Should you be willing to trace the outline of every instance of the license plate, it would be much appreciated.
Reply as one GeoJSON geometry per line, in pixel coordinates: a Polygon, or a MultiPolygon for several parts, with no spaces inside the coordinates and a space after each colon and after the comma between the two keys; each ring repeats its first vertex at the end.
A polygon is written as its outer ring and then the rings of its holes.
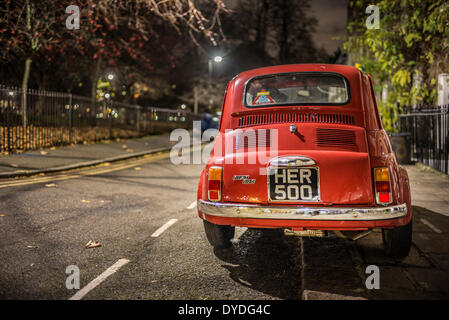
{"type": "Polygon", "coordinates": [[[309,202],[320,201],[319,186],[318,187],[319,176],[318,169],[309,167],[307,168],[276,168],[269,168],[269,197],[270,201],[296,201],[309,202]]]}

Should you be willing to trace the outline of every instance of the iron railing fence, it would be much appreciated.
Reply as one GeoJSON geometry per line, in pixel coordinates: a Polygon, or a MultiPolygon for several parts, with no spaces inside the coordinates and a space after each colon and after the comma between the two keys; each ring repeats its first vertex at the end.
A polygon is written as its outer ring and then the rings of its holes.
{"type": "Polygon", "coordinates": [[[186,111],[126,104],[111,100],[93,101],[89,98],[65,93],[28,89],[25,93],[19,88],[8,87],[0,85],[0,153],[12,153],[52,146],[117,138],[129,138],[158,133],[167,132],[176,128],[191,128],[193,120],[199,120],[199,116],[186,111]]]}
{"type": "Polygon", "coordinates": [[[411,135],[411,157],[413,161],[418,161],[444,173],[449,174],[449,105],[443,105],[442,106],[411,108],[405,108],[402,110],[407,110],[399,114],[401,132],[409,132],[411,135]]]}

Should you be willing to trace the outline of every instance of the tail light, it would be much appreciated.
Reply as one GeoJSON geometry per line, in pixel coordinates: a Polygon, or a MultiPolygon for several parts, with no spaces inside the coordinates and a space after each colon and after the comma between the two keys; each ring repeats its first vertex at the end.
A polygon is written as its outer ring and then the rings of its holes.
{"type": "Polygon", "coordinates": [[[376,203],[383,205],[389,205],[392,201],[392,197],[391,184],[389,170],[387,167],[383,167],[379,168],[374,168],[374,178],[376,198],[376,203]]]}
{"type": "Polygon", "coordinates": [[[210,167],[209,169],[208,192],[208,197],[210,201],[220,201],[221,199],[222,177],[222,168],[220,167],[210,167]]]}

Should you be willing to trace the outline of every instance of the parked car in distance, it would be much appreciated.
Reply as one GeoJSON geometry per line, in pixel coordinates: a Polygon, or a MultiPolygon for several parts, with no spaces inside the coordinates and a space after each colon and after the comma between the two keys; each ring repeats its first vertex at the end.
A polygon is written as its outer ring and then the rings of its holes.
{"type": "Polygon", "coordinates": [[[206,112],[202,114],[201,119],[201,132],[203,132],[209,129],[218,129],[219,123],[219,118],[217,115],[213,115],[209,113],[206,112]]]}
{"type": "Polygon", "coordinates": [[[243,72],[228,83],[223,105],[219,129],[210,157],[201,175],[198,187],[197,202],[198,214],[203,221],[207,238],[214,247],[221,248],[230,246],[236,227],[285,229],[289,233],[305,236],[325,236],[331,231],[342,237],[356,240],[374,229],[381,229],[385,253],[390,257],[401,258],[407,256],[410,250],[412,234],[412,212],[408,174],[404,168],[399,166],[380,118],[375,99],[371,76],[351,66],[318,64],[298,64],[267,67],[243,72]]]}

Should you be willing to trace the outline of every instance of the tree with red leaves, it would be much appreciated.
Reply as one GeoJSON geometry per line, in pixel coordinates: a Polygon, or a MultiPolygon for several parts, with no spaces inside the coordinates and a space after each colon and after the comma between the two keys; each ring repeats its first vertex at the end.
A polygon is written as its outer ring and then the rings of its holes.
{"type": "MultiPolygon", "coordinates": [[[[213,9],[207,17],[198,7],[206,3],[210,8],[211,2],[188,0],[168,0],[164,1],[148,0],[105,0],[67,1],[43,0],[39,1],[27,0],[5,1],[0,6],[0,12],[3,18],[0,22],[0,50],[3,62],[10,63],[23,63],[22,89],[25,96],[33,64],[51,64],[64,58],[76,56],[80,58],[73,61],[73,68],[79,68],[80,61],[88,65],[92,75],[92,92],[96,92],[96,83],[103,66],[110,67],[133,64],[137,65],[141,69],[151,70],[157,67],[151,57],[155,57],[158,63],[164,57],[164,64],[173,67],[175,58],[172,49],[176,46],[176,42],[166,43],[160,41],[169,27],[180,35],[187,34],[193,42],[198,44],[198,37],[204,37],[214,44],[222,37],[219,20],[220,13],[227,10],[221,0],[213,0],[213,9]],[[68,16],[64,10],[70,5],[77,5],[80,10],[80,30],[67,30],[65,22],[68,16]]],[[[26,127],[26,99],[22,99],[23,123],[26,127]]]]}

